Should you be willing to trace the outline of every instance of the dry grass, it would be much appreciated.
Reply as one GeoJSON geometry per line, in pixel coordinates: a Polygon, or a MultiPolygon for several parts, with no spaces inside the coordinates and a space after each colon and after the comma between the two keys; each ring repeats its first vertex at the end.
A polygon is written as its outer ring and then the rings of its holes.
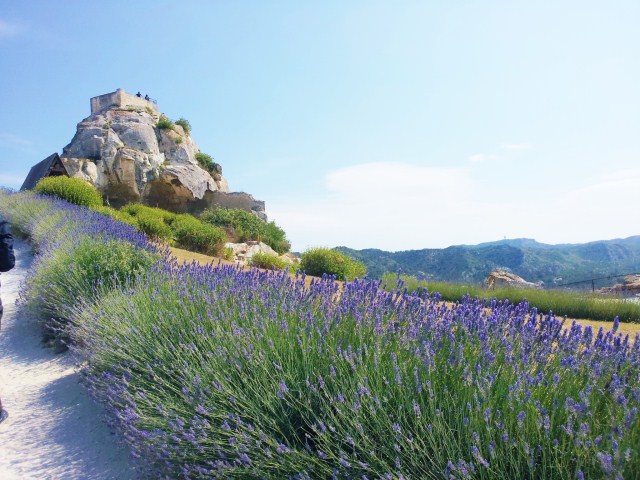
{"type": "MultiPolygon", "coordinates": [[[[225,260],[177,248],[170,247],[171,252],[178,262],[183,263],[191,263],[193,260],[200,264],[204,265],[213,263],[216,264],[220,261],[224,264],[231,265],[235,265],[235,262],[225,260]]],[[[631,339],[634,339],[636,334],[640,334],[640,324],[634,323],[620,323],[618,332],[629,335],[631,339]]],[[[588,320],[589,319],[577,319],[577,322],[585,326],[591,325],[595,332],[601,327],[606,331],[612,328],[613,322],[588,320]]],[[[307,276],[307,284],[315,277],[307,276]]],[[[251,267],[245,266],[246,270],[251,267]]],[[[570,326],[570,322],[566,322],[570,326]]]]}
{"type": "MultiPolygon", "coordinates": [[[[238,265],[238,262],[230,261],[215,257],[205,255],[173,247],[169,247],[171,253],[180,264],[195,262],[202,265],[207,265],[212,263],[216,265],[220,262],[226,265],[238,265]]],[[[308,286],[315,277],[307,275],[304,283],[308,286]]],[[[243,269],[257,268],[244,265],[243,269]]],[[[291,278],[295,278],[295,274],[291,274],[291,278]]],[[[259,270],[265,270],[264,268],[259,270]]]]}
{"type": "Polygon", "coordinates": [[[173,247],[169,247],[170,251],[173,256],[180,264],[189,263],[194,261],[202,265],[207,265],[213,263],[217,265],[219,261],[227,265],[235,265],[236,262],[226,260],[216,257],[209,256],[202,254],[193,252],[186,250],[173,247]]]}

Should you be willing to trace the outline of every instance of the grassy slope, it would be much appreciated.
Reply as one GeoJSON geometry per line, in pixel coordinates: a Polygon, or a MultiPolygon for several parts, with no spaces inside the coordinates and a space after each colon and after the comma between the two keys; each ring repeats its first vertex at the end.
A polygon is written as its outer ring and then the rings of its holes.
{"type": "MultiPolygon", "coordinates": [[[[235,263],[217,258],[172,247],[170,250],[178,262],[182,263],[195,261],[200,264],[204,265],[212,263],[216,264],[220,261],[225,264],[233,265],[235,263]]],[[[585,319],[578,319],[577,321],[585,326],[590,325],[596,331],[601,327],[609,331],[612,327],[612,322],[600,321],[596,321],[585,319]]],[[[624,323],[620,323],[619,332],[630,335],[633,338],[636,334],[640,334],[640,324],[624,323]]],[[[307,282],[310,282],[313,277],[307,277],[307,282]]]]}

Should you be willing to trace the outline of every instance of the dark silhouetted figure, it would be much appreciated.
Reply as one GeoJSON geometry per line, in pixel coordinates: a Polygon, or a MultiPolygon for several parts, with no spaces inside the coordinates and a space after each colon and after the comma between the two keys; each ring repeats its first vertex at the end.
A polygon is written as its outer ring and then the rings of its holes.
{"type": "Polygon", "coordinates": [[[142,96],[140,92],[139,92],[135,95],[140,98],[142,96]]]}
{"type": "MultiPolygon", "coordinates": [[[[0,272],[5,272],[11,270],[15,264],[15,257],[13,249],[13,237],[9,229],[9,224],[0,216],[0,272]]],[[[7,417],[7,413],[2,408],[2,403],[0,398],[0,423],[7,417]]],[[[0,299],[0,326],[3,310],[2,303],[0,299]]]]}
{"type": "Polygon", "coordinates": [[[150,100],[150,97],[148,95],[145,95],[145,100],[148,100],[146,101],[150,100]]]}

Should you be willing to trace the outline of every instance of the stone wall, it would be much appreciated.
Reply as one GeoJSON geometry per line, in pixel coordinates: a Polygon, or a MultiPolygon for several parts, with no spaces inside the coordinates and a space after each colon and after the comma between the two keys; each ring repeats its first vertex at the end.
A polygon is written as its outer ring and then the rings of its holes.
{"type": "Polygon", "coordinates": [[[184,211],[191,213],[196,215],[205,209],[210,208],[234,208],[241,209],[252,212],[265,222],[268,221],[265,209],[265,201],[257,200],[251,195],[244,192],[226,192],[217,190],[215,191],[207,191],[201,199],[197,199],[184,205],[184,211]]]}
{"type": "Polygon", "coordinates": [[[94,97],[90,99],[91,109],[91,115],[95,114],[105,109],[112,107],[124,108],[131,107],[145,109],[149,108],[154,114],[159,115],[160,113],[157,105],[152,102],[128,93],[121,89],[119,89],[114,92],[94,97]]]}

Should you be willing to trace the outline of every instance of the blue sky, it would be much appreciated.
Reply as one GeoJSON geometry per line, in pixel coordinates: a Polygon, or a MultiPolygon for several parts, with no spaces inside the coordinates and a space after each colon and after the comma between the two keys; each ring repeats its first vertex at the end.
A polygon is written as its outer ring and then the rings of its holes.
{"type": "Polygon", "coordinates": [[[528,237],[549,243],[572,243],[640,235],[640,2],[634,1],[325,1],[321,2],[115,1],[0,1],[0,185],[19,188],[31,166],[71,141],[77,123],[89,115],[89,98],[121,88],[150,94],[169,118],[187,117],[199,147],[220,163],[233,191],[247,191],[266,202],[268,215],[286,230],[295,250],[321,245],[398,250],[476,243],[504,238],[528,237]]]}

